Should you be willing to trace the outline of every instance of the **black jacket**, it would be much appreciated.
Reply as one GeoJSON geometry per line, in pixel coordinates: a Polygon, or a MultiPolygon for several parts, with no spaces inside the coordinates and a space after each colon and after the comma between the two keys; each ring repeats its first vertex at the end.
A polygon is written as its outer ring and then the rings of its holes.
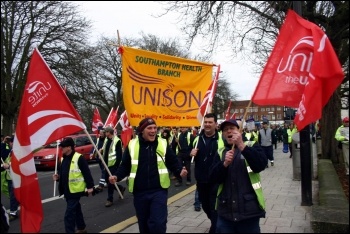
{"type": "MultiPolygon", "coordinates": [[[[138,166],[135,178],[134,184],[134,188],[133,193],[144,192],[146,191],[162,189],[158,172],[156,151],[158,144],[158,135],[155,141],[152,142],[144,140],[140,133],[138,136],[140,146],[139,151],[138,166]]],[[[172,149],[168,145],[167,147],[165,157],[165,163],[168,169],[173,172],[175,176],[179,177],[182,167],[172,149]]],[[[127,146],[123,155],[122,161],[116,173],[118,181],[120,181],[129,175],[131,170],[131,157],[127,146]]]]}
{"type": "MultiPolygon", "coordinates": [[[[59,192],[60,196],[64,194],[65,198],[75,198],[83,196],[85,196],[85,192],[75,193],[70,193],[69,189],[68,180],[70,165],[75,151],[73,150],[71,154],[67,156],[64,155],[63,158],[62,162],[59,168],[59,192]]],[[[83,175],[84,179],[86,183],[86,188],[89,189],[94,187],[94,183],[92,175],[87,162],[83,156],[81,155],[78,160],[78,165],[83,175]]]]}
{"type": "MultiPolygon", "coordinates": [[[[204,131],[202,131],[198,137],[198,142],[197,146],[198,150],[197,154],[194,158],[195,166],[195,177],[197,182],[200,183],[208,183],[209,181],[209,170],[213,162],[218,149],[218,142],[219,136],[218,131],[215,131],[215,134],[211,137],[207,137],[204,135],[204,131]]],[[[194,142],[193,148],[195,148],[195,144],[194,142]]]]}
{"type": "MultiPolygon", "coordinates": [[[[123,155],[122,148],[122,142],[120,139],[115,146],[116,157],[116,161],[114,165],[108,167],[112,174],[113,174],[112,170],[113,171],[117,170],[121,162],[122,158],[122,153],[123,155]]],[[[106,146],[105,150],[106,149],[103,153],[103,158],[106,164],[108,165],[108,156],[109,148],[111,147],[112,143],[112,139],[107,138],[106,146]]]]}
{"type": "Polygon", "coordinates": [[[189,155],[192,149],[193,142],[195,138],[193,134],[192,134],[188,131],[184,132],[181,132],[179,136],[179,144],[180,148],[178,150],[179,153],[187,154],[189,155]],[[190,140],[188,143],[188,133],[190,133],[190,140]]]}
{"type": "Polygon", "coordinates": [[[213,165],[210,170],[210,180],[223,185],[223,189],[218,197],[218,202],[217,211],[219,216],[231,221],[240,221],[256,217],[265,217],[265,211],[260,208],[254,189],[252,187],[244,159],[246,159],[252,171],[258,173],[264,170],[267,164],[267,158],[259,144],[255,143],[252,147],[245,147],[242,152],[236,147],[233,161],[231,165],[225,168],[223,164],[226,151],[231,149],[231,146],[225,144],[225,149],[221,160],[218,153],[216,154],[213,165]]]}

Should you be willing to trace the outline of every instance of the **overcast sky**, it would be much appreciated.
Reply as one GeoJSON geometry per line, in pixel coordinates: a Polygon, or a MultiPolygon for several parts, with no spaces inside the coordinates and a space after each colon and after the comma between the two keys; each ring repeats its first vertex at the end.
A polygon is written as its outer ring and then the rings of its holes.
{"type": "MultiPolygon", "coordinates": [[[[172,38],[183,38],[182,34],[176,24],[178,18],[175,13],[166,15],[159,18],[153,17],[159,13],[163,12],[160,4],[150,1],[141,2],[137,1],[130,2],[120,1],[83,1],[74,3],[79,4],[82,15],[93,22],[93,29],[91,37],[96,39],[101,35],[108,37],[114,38],[117,43],[117,29],[121,38],[126,37],[139,37],[141,31],[147,34],[152,34],[163,39],[172,38]]],[[[231,85],[231,89],[240,96],[237,100],[246,100],[251,98],[257,84],[259,77],[250,72],[248,66],[240,63],[234,63],[228,59],[229,55],[222,52],[214,54],[212,63],[221,65],[222,73],[231,85]]],[[[201,45],[197,44],[192,48],[195,54],[200,49],[201,45]]]]}

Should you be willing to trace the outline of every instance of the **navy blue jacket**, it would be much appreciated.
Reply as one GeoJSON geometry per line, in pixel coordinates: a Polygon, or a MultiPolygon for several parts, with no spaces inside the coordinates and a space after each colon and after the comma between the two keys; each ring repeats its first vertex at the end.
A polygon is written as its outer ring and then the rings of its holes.
{"type": "MultiPolygon", "coordinates": [[[[156,151],[158,144],[158,135],[155,141],[151,142],[149,141],[145,141],[141,134],[138,135],[140,147],[138,162],[138,166],[134,183],[134,187],[133,194],[146,191],[162,189],[158,172],[156,151]]],[[[172,149],[168,146],[167,146],[165,158],[165,163],[168,169],[173,172],[175,176],[179,177],[182,167],[172,149]]],[[[116,173],[118,181],[120,181],[129,175],[131,170],[131,157],[127,146],[123,155],[122,161],[116,173]]]]}
{"type": "MultiPolygon", "coordinates": [[[[71,154],[66,156],[67,155],[63,155],[63,159],[61,164],[59,168],[59,192],[60,196],[63,195],[67,198],[75,198],[83,196],[85,196],[85,192],[75,193],[70,193],[68,183],[68,178],[70,166],[75,151],[73,150],[71,154]]],[[[86,188],[89,189],[94,187],[94,183],[92,175],[87,162],[83,156],[82,155],[79,157],[78,164],[79,168],[81,171],[83,175],[84,179],[86,183],[86,188]]]]}
{"type": "Polygon", "coordinates": [[[225,168],[223,164],[226,152],[233,147],[225,144],[225,151],[224,149],[222,160],[217,152],[213,165],[210,170],[210,180],[220,184],[224,184],[223,189],[218,196],[217,211],[219,216],[231,221],[240,221],[256,217],[265,217],[265,211],[260,208],[254,189],[252,187],[244,159],[246,159],[252,171],[258,173],[264,170],[267,164],[267,158],[259,144],[255,143],[252,147],[245,147],[242,152],[237,148],[235,148],[234,158],[232,164],[225,168]]]}
{"type": "MultiPolygon", "coordinates": [[[[195,166],[195,177],[197,182],[200,183],[208,183],[209,181],[209,170],[213,162],[218,149],[218,142],[219,136],[218,131],[215,131],[215,134],[211,137],[209,138],[204,135],[204,131],[202,131],[198,137],[198,142],[197,146],[198,150],[197,154],[194,158],[195,166]]],[[[194,142],[193,148],[195,148],[195,144],[194,142]]]]}

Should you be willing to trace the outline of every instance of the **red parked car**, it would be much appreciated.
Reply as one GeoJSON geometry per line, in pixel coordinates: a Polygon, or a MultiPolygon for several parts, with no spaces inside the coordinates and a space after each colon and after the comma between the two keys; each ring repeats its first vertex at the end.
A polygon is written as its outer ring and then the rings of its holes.
{"type": "MultiPolygon", "coordinates": [[[[47,145],[42,148],[36,152],[34,154],[34,159],[35,165],[37,169],[54,169],[56,163],[57,143],[55,142],[52,143],[47,145]]],[[[90,152],[91,152],[93,148],[93,144],[91,142],[89,138],[86,134],[78,134],[74,135],[70,135],[65,137],[72,137],[75,142],[75,151],[83,155],[88,162],[91,162],[90,156],[90,152]]],[[[62,156],[61,149],[62,148],[57,148],[59,149],[58,154],[59,155],[58,162],[60,161],[62,156]]],[[[90,134],[91,137],[94,142],[96,142],[96,134],[90,134]]]]}

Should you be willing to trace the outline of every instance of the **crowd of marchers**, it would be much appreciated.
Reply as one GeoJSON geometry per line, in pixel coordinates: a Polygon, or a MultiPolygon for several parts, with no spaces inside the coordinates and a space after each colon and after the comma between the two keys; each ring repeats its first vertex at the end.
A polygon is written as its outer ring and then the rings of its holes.
{"type": "MultiPolygon", "coordinates": [[[[167,207],[168,189],[171,185],[171,179],[176,180],[175,186],[179,186],[196,184],[196,191],[193,204],[195,211],[204,211],[211,223],[209,233],[238,232],[260,233],[259,219],[265,217],[265,201],[260,180],[259,173],[270,166],[275,166],[273,152],[277,147],[277,143],[283,143],[282,151],[291,158],[293,157],[293,135],[299,131],[292,122],[286,123],[282,126],[271,124],[266,120],[262,121],[261,125],[245,125],[243,128],[241,120],[229,119],[218,125],[216,114],[209,113],[204,116],[203,127],[159,127],[154,119],[148,118],[141,120],[129,142],[124,145],[113,127],[100,128],[95,144],[97,149],[93,149],[90,153],[90,157],[96,158],[100,166],[101,174],[96,187],[86,159],[75,150],[76,142],[70,137],[65,138],[59,145],[62,153],[58,167],[57,173],[52,176],[53,180],[57,181],[59,194],[64,196],[67,205],[64,217],[64,228],[67,233],[87,233],[87,227],[80,202],[81,197],[90,195],[107,189],[106,208],[113,206],[115,199],[113,194],[118,193],[121,199],[126,191],[133,194],[136,214],[140,233],[166,233],[167,227],[167,207]],[[128,178],[127,188],[117,183],[128,178]],[[195,181],[192,181],[192,172],[194,175],[195,181]]],[[[2,181],[1,192],[10,198],[9,212],[2,208],[2,231],[7,232],[10,226],[8,222],[21,217],[18,210],[19,205],[14,194],[10,172],[11,160],[11,153],[14,137],[1,137],[1,175],[2,181]]],[[[345,117],[341,126],[336,130],[335,137],[342,147],[347,175],[349,172],[349,118],[345,117]]],[[[316,123],[310,128],[313,140],[320,135],[320,125],[316,123]]]]}

